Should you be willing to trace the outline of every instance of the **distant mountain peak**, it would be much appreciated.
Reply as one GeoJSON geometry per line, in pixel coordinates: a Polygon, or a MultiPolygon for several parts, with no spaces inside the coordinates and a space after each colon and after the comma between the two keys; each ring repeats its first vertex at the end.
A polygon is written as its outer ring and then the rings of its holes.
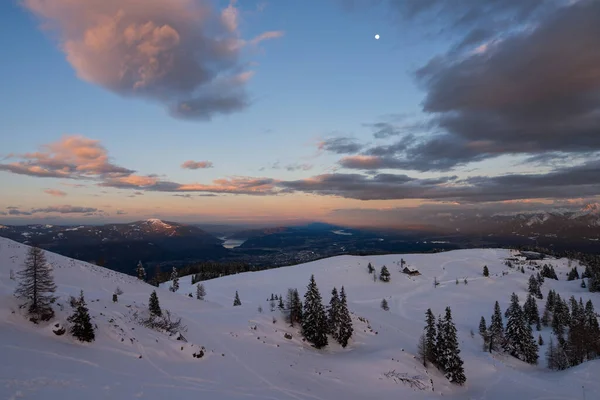
{"type": "Polygon", "coordinates": [[[583,212],[586,212],[592,214],[600,214],[600,203],[596,203],[589,203],[585,205],[582,209],[583,212]]]}

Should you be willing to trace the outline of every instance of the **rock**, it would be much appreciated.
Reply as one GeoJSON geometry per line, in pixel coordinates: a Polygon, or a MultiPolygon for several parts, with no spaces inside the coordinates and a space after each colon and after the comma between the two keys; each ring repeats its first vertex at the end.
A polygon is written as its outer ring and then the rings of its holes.
{"type": "Polygon", "coordinates": [[[66,333],[66,329],[63,327],[58,323],[56,325],[55,323],[55,328],[52,330],[55,335],[60,336],[66,333]]]}
{"type": "Polygon", "coordinates": [[[193,353],[193,357],[196,358],[202,358],[204,355],[204,351],[201,350],[195,353],[193,353]]]}
{"type": "Polygon", "coordinates": [[[293,339],[292,338],[292,334],[288,333],[286,333],[284,334],[284,338],[285,338],[289,340],[293,339]]]}

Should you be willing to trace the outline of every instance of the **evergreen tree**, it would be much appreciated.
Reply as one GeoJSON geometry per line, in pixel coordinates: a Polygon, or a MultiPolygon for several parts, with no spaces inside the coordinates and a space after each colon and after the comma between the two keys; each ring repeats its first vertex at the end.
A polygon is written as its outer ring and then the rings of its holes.
{"type": "Polygon", "coordinates": [[[528,324],[534,324],[539,325],[540,321],[539,313],[536,301],[530,292],[524,306],[524,312],[526,320],[528,324]]]}
{"type": "Polygon", "coordinates": [[[571,309],[571,315],[568,335],[566,347],[566,352],[571,366],[575,366],[581,364],[585,359],[587,355],[587,343],[585,310],[582,303],[580,304],[576,301],[574,296],[570,297],[571,309]]]}
{"type": "Polygon", "coordinates": [[[425,329],[426,343],[426,347],[427,361],[435,365],[437,364],[437,344],[436,340],[437,338],[436,323],[434,315],[429,308],[426,312],[426,325],[425,329]]]}
{"type": "Polygon", "coordinates": [[[303,306],[297,289],[292,289],[290,288],[287,295],[286,302],[287,319],[293,328],[294,323],[301,323],[302,319],[302,310],[303,306]]]}
{"type": "Polygon", "coordinates": [[[544,345],[544,343],[543,338],[541,334],[539,334],[538,339],[538,345],[540,346],[544,345]]]}
{"type": "Polygon", "coordinates": [[[436,345],[435,349],[436,355],[436,361],[435,365],[443,372],[445,372],[444,368],[445,366],[445,361],[443,358],[442,352],[446,347],[446,338],[445,336],[446,332],[443,319],[441,315],[438,315],[437,321],[436,332],[436,339],[435,343],[436,345]]]}
{"type": "Polygon", "coordinates": [[[488,330],[489,336],[489,350],[490,354],[493,350],[499,350],[503,344],[504,340],[504,327],[502,318],[501,311],[498,301],[495,301],[494,312],[491,318],[491,322],[490,326],[488,330]]]}
{"type": "Polygon", "coordinates": [[[73,314],[66,319],[72,324],[70,332],[74,337],[83,342],[91,342],[95,340],[94,328],[91,322],[88,310],[85,301],[83,292],[82,290],[76,304],[76,308],[73,314]]]}
{"type": "Polygon", "coordinates": [[[486,264],[483,268],[483,276],[485,277],[489,277],[489,270],[486,264]]]}
{"type": "Polygon", "coordinates": [[[338,342],[344,349],[347,345],[349,340],[353,334],[353,328],[351,316],[347,304],[347,299],[344,287],[342,286],[340,294],[340,328],[338,336],[338,342]]]}
{"type": "Polygon", "coordinates": [[[136,270],[137,272],[138,279],[145,281],[146,279],[146,273],[145,269],[142,264],[141,259],[138,263],[136,270]]]}
{"type": "Polygon", "coordinates": [[[203,284],[199,283],[196,288],[196,298],[199,300],[204,300],[205,295],[206,297],[206,292],[204,287],[203,284]]]}
{"type": "Polygon", "coordinates": [[[511,296],[511,302],[507,312],[506,339],[504,349],[513,356],[531,364],[536,364],[538,357],[538,349],[532,334],[531,326],[527,322],[519,301],[518,297],[514,292],[511,296]]]}
{"type": "Polygon", "coordinates": [[[600,292],[600,273],[596,272],[593,272],[588,278],[588,284],[587,284],[589,292],[600,292]]]}
{"type": "Polygon", "coordinates": [[[55,315],[51,305],[55,300],[53,294],[56,290],[56,286],[51,272],[51,268],[47,263],[44,252],[40,249],[36,247],[31,247],[28,251],[24,264],[26,268],[17,272],[18,280],[18,284],[15,293],[17,297],[26,301],[23,306],[26,307],[31,320],[36,323],[39,320],[45,321],[49,320],[55,315]]]}
{"type": "Polygon", "coordinates": [[[464,373],[463,361],[460,356],[460,350],[458,344],[457,331],[452,319],[450,307],[447,307],[445,316],[443,321],[442,328],[444,331],[443,338],[444,347],[438,347],[439,361],[447,379],[452,382],[462,386],[466,381],[466,377],[464,373]]]}
{"type": "Polygon", "coordinates": [[[368,268],[368,270],[369,274],[373,273],[375,270],[375,269],[369,261],[367,268],[368,268]]]}
{"type": "Polygon", "coordinates": [[[170,287],[170,291],[175,292],[177,292],[179,288],[179,279],[177,269],[174,267],[173,267],[170,279],[172,282],[172,286],[170,287]]]}
{"type": "Polygon", "coordinates": [[[592,301],[588,300],[585,305],[584,310],[585,327],[587,348],[586,351],[586,358],[589,360],[595,358],[600,355],[600,326],[597,319],[592,301]]]}
{"type": "Polygon", "coordinates": [[[523,273],[524,275],[525,271],[523,266],[522,265],[520,270],[522,274],[523,273]]]}
{"type": "Polygon", "coordinates": [[[384,282],[389,282],[390,280],[390,274],[386,266],[382,266],[379,279],[384,282]]]}
{"type": "Polygon", "coordinates": [[[233,306],[240,306],[242,304],[239,297],[239,295],[237,289],[235,295],[234,299],[233,306]]]}
{"type": "Polygon", "coordinates": [[[334,287],[331,294],[332,295],[329,306],[328,311],[328,331],[336,341],[338,337],[340,326],[340,299],[338,295],[337,289],[334,287]]]}
{"type": "Polygon", "coordinates": [[[159,300],[155,290],[153,291],[150,296],[149,303],[149,311],[152,317],[153,316],[162,316],[162,311],[159,304],[159,300]]]}
{"type": "Polygon", "coordinates": [[[479,333],[484,339],[487,343],[487,325],[484,317],[482,315],[480,320],[479,327],[479,333]]]}
{"type": "Polygon", "coordinates": [[[589,278],[591,275],[591,271],[588,264],[586,266],[584,270],[584,271],[581,276],[583,278],[589,278]]]}
{"type": "Polygon", "coordinates": [[[283,311],[285,307],[283,301],[282,297],[280,295],[279,300],[278,306],[279,310],[283,311]]]}
{"type": "Polygon", "coordinates": [[[328,329],[327,318],[322,302],[322,300],[313,274],[311,277],[305,296],[303,317],[302,324],[302,334],[308,342],[313,344],[314,347],[319,349],[328,345],[327,333],[328,329]]]}
{"type": "Polygon", "coordinates": [[[583,279],[582,277],[580,287],[583,288],[587,288],[585,281],[584,277],[583,279]]]}
{"type": "Polygon", "coordinates": [[[574,267],[569,273],[567,279],[569,281],[575,280],[580,278],[577,268],[578,267],[574,267]]]}
{"type": "Polygon", "coordinates": [[[117,301],[118,303],[118,295],[115,293],[113,293],[112,297],[112,301],[116,303],[117,301]]]}
{"type": "Polygon", "coordinates": [[[389,306],[387,300],[385,298],[381,300],[380,306],[381,308],[386,311],[389,311],[389,306]]]}
{"type": "Polygon", "coordinates": [[[538,285],[541,289],[541,287],[544,282],[544,277],[539,274],[541,273],[537,272],[536,275],[536,280],[538,281],[538,285]]]}
{"type": "Polygon", "coordinates": [[[540,285],[537,279],[532,275],[531,275],[529,279],[528,286],[528,290],[529,294],[530,294],[537,297],[541,299],[543,297],[541,291],[540,285]]]}

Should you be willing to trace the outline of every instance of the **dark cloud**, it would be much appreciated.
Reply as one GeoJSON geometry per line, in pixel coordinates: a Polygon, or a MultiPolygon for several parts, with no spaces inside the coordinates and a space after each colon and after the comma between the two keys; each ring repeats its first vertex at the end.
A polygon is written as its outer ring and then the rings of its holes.
{"type": "MultiPolygon", "coordinates": [[[[474,52],[461,55],[451,52],[434,58],[416,72],[417,79],[426,91],[423,109],[431,117],[422,127],[431,131],[429,135],[415,135],[419,128],[411,130],[395,143],[362,149],[361,156],[374,156],[369,158],[350,157],[342,160],[343,167],[363,169],[365,163],[386,168],[421,171],[445,171],[456,167],[506,154],[530,156],[532,163],[552,159],[548,154],[578,155],[583,156],[600,150],[600,75],[597,71],[600,64],[600,1],[581,0],[563,8],[549,7],[555,11],[536,19],[529,29],[516,30],[474,52]]],[[[441,15],[456,13],[462,16],[460,21],[481,18],[482,13],[466,11],[477,3],[485,10],[489,7],[512,10],[520,15],[533,15],[543,5],[538,1],[468,1],[446,2],[434,0],[418,1],[401,1],[397,3],[407,15],[416,16],[436,10],[441,15]]],[[[382,123],[373,126],[382,129],[378,136],[390,137],[403,132],[395,126],[382,123]]]]}
{"type": "Polygon", "coordinates": [[[440,201],[455,201],[471,203],[501,201],[518,199],[590,197],[600,195],[600,161],[593,161],[580,165],[556,169],[546,174],[513,174],[493,177],[479,176],[458,180],[456,176],[446,176],[437,178],[419,179],[399,174],[377,174],[370,176],[359,174],[326,174],[302,180],[279,182],[278,186],[293,191],[324,195],[330,195],[362,200],[425,199],[440,201]]]}
{"type": "Polygon", "coordinates": [[[16,216],[28,216],[33,214],[31,212],[21,211],[17,209],[10,209],[8,212],[9,215],[16,216]]]}
{"type": "Polygon", "coordinates": [[[352,138],[346,137],[336,137],[334,138],[327,139],[319,143],[319,149],[333,153],[338,154],[353,154],[358,152],[364,147],[352,138]]]}

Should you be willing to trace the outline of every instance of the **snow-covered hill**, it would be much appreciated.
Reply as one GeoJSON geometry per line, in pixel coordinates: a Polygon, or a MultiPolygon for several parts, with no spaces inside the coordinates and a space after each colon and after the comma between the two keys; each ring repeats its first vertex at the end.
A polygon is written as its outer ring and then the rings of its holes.
{"type": "MultiPolygon", "coordinates": [[[[12,294],[16,285],[9,272],[21,268],[28,247],[0,237],[0,399],[166,399],[292,399],[296,400],[363,399],[430,399],[439,397],[461,399],[577,399],[600,398],[600,361],[589,362],[563,372],[552,372],[545,368],[544,345],[540,350],[540,366],[529,366],[513,358],[482,352],[482,339],[476,334],[480,316],[484,315],[488,321],[497,299],[504,311],[514,290],[524,302],[530,270],[524,274],[503,265],[509,250],[465,250],[434,254],[362,257],[341,256],[301,265],[260,272],[240,274],[204,282],[207,293],[205,302],[187,296],[194,291],[190,277],[181,278],[179,291],[173,294],[167,290],[168,283],[157,290],[162,308],[181,316],[189,329],[184,333],[187,343],[143,327],[133,320],[134,311],[145,309],[153,288],[132,277],[47,252],[58,287],[55,321],[35,326],[22,317],[12,294]],[[346,350],[334,344],[323,350],[315,350],[302,341],[297,331],[283,322],[279,311],[271,312],[267,299],[272,293],[285,295],[288,288],[298,288],[302,295],[311,274],[315,276],[325,303],[333,286],[345,286],[354,320],[355,336],[346,350]],[[423,329],[425,310],[430,307],[437,316],[448,305],[452,306],[468,382],[464,387],[451,386],[435,368],[426,369],[415,358],[417,340],[423,329]],[[94,322],[98,326],[95,343],[81,344],[68,335],[57,336],[51,331],[55,323],[65,324],[69,312],[68,297],[83,289],[94,322]],[[365,267],[369,261],[378,269],[385,264],[391,272],[391,283],[374,282],[365,267]],[[395,371],[418,379],[424,390],[386,378],[384,373],[395,371]],[[423,275],[411,278],[399,272],[400,257],[423,275]],[[118,285],[123,291],[118,303],[112,303],[112,294],[118,285]],[[236,289],[243,306],[231,307],[236,289]],[[383,297],[388,300],[390,311],[382,311],[379,306],[383,297]],[[483,264],[489,267],[491,278],[482,277],[483,264]],[[206,353],[201,359],[193,357],[203,345],[206,353]],[[463,277],[468,277],[468,285],[454,283],[463,277]],[[433,285],[434,276],[441,283],[436,289],[433,285]],[[292,340],[284,339],[284,333],[292,333],[292,340]]],[[[544,295],[553,288],[564,297],[574,296],[593,300],[596,308],[600,310],[600,296],[581,289],[578,281],[566,282],[567,260],[552,260],[561,282],[546,280],[542,288],[544,295]]],[[[547,343],[551,332],[544,328],[542,334],[547,343]]]]}

